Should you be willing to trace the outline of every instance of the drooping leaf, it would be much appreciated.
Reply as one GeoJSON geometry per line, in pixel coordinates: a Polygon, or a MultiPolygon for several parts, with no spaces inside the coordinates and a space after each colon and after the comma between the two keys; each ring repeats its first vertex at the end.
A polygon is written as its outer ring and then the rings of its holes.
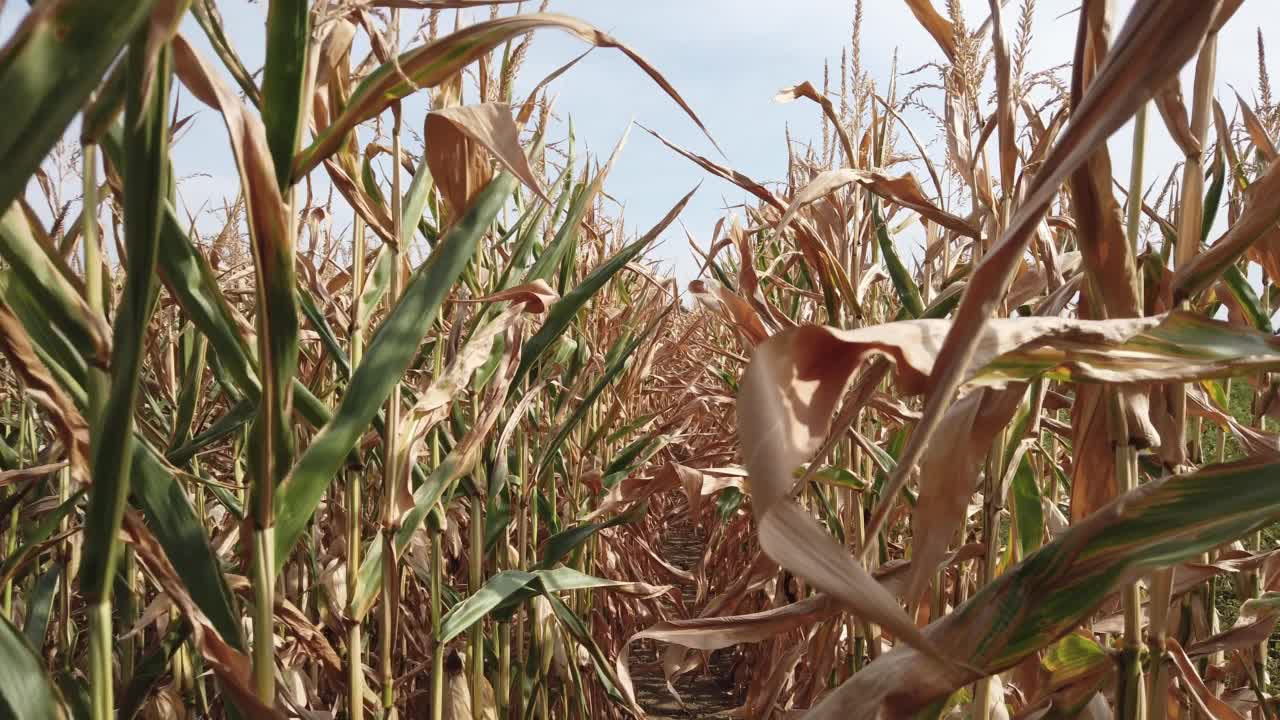
{"type": "Polygon", "coordinates": [[[394,61],[383,64],[367,76],[353,92],[348,102],[334,120],[294,161],[294,178],[300,178],[339,148],[347,134],[359,124],[379,114],[392,103],[423,87],[432,87],[456,75],[461,69],[502,43],[522,34],[541,28],[560,29],[598,47],[617,48],[649,75],[685,112],[706,133],[701,121],[664,77],[637,53],[608,35],[581,21],[562,15],[540,13],[513,16],[481,22],[404,53],[394,61]]]}

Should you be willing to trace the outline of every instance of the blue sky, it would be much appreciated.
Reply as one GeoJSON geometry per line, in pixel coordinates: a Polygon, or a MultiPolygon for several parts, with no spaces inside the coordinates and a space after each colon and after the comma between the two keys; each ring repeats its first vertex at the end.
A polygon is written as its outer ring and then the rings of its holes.
{"type": "MultiPolygon", "coordinates": [[[[780,88],[807,80],[821,86],[823,60],[832,62],[833,87],[837,87],[841,48],[849,45],[854,3],[850,0],[553,0],[551,9],[585,19],[636,49],[663,72],[704,120],[734,168],[764,182],[783,178],[786,166],[784,127],[789,123],[795,140],[820,142],[818,107],[805,101],[781,106],[771,99],[780,88]]],[[[708,140],[653,82],[616,50],[597,50],[553,84],[560,118],[572,117],[579,142],[593,153],[606,155],[632,119],[652,127],[678,144],[717,158],[708,140]]],[[[625,204],[628,228],[646,230],[686,191],[701,181],[703,187],[681,219],[704,247],[724,206],[743,202],[744,193],[732,185],[713,179],[636,127],[607,184],[609,194],[625,204]]],[[[201,110],[192,129],[173,151],[184,204],[195,210],[235,194],[236,178],[223,127],[216,116],[184,97],[184,111],[201,110]]],[[[941,53],[900,0],[864,0],[862,63],[881,89],[887,81],[894,52],[902,70],[940,59],[941,53]]],[[[1219,54],[1219,96],[1229,115],[1235,111],[1229,83],[1250,99],[1256,79],[1255,29],[1263,23],[1266,2],[1246,4],[1223,33],[1219,54]]],[[[1040,2],[1029,68],[1040,69],[1070,61],[1075,27],[1074,2],[1040,2]]],[[[261,66],[266,3],[243,0],[219,0],[231,39],[251,71],[261,66]]],[[[524,90],[585,48],[578,39],[554,31],[537,34],[521,78],[524,90]]],[[[1148,178],[1166,174],[1179,157],[1154,113],[1147,159],[1148,178]]],[[[655,255],[668,261],[682,279],[691,279],[695,266],[682,230],[677,227],[665,235],[655,255]]],[[[1126,128],[1111,140],[1116,173],[1127,175],[1130,139],[1126,128]]],[[[0,11],[0,37],[9,37],[26,3],[9,2],[0,11]]],[[[907,113],[907,120],[926,143],[936,138],[936,127],[920,113],[907,113]]],[[[962,4],[971,27],[988,17],[988,0],[965,0],[962,4]]],[[[183,31],[203,48],[203,33],[188,19],[183,31]]],[[[1006,26],[1013,27],[1020,3],[1015,0],[1005,9],[1006,26]]],[[[405,12],[405,42],[417,21],[417,12],[405,12]]],[[[1190,68],[1184,71],[1184,92],[1190,92],[1190,68]]],[[[1119,18],[1132,2],[1119,0],[1119,18]]],[[[940,158],[943,145],[935,141],[930,147],[940,158]]]]}

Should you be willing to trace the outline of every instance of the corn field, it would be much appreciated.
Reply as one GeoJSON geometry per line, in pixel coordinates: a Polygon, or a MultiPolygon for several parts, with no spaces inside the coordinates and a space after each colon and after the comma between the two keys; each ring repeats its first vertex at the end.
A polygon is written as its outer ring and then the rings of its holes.
{"type": "Polygon", "coordinates": [[[1257,77],[1219,78],[1219,37],[1244,0],[1137,0],[1123,17],[1105,0],[1063,7],[1077,29],[1068,65],[1033,69],[1036,0],[991,0],[984,22],[964,17],[959,1],[903,0],[935,45],[936,63],[873,77],[859,46],[863,1],[836,78],[761,90],[822,131],[820,141],[786,139],[788,162],[769,182],[733,170],[694,105],[626,37],[518,0],[268,0],[263,67],[247,67],[215,0],[34,0],[0,51],[0,441],[0,718],[409,718],[493,720],[735,716],[749,718],[1279,718],[1272,638],[1280,609],[1280,343],[1272,328],[1280,291],[1280,101],[1273,99],[1260,29],[1257,77]],[[626,62],[709,149],[684,149],[649,128],[656,146],[742,192],[713,228],[681,228],[680,216],[699,189],[654,184],[671,208],[635,231],[606,187],[627,133],[608,157],[586,153],[556,113],[552,85],[577,59],[546,77],[520,78],[534,39],[556,30],[626,62]],[[219,122],[203,139],[234,159],[239,191],[223,200],[216,232],[184,211],[171,154],[196,111],[219,122]],[[653,249],[672,234],[690,241],[698,277],[681,285],[653,249]],[[1156,136],[1171,138],[1181,159],[1158,178],[1144,172],[1144,150],[1156,136]],[[1106,140],[1131,125],[1131,167],[1113,166],[1106,140]]]}

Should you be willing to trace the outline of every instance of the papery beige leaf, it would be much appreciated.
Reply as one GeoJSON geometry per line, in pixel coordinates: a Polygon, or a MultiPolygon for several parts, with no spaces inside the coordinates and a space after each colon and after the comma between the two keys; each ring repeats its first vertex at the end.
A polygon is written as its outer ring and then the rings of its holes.
{"type": "Polygon", "coordinates": [[[891,177],[879,171],[846,169],[824,171],[797,192],[778,223],[776,232],[782,233],[800,208],[846,185],[855,183],[892,202],[920,213],[924,217],[960,234],[975,238],[980,237],[980,231],[966,221],[939,208],[925,197],[919,184],[910,173],[897,177],[891,177]]]}
{"type": "Polygon", "coordinates": [[[446,720],[473,720],[472,703],[472,695],[467,676],[461,656],[456,652],[450,652],[446,658],[445,665],[445,687],[442,717],[446,720]]]}
{"type": "MultiPolygon", "coordinates": [[[[456,106],[435,110],[428,114],[425,125],[425,133],[428,139],[428,158],[431,151],[431,137],[438,136],[445,142],[457,142],[456,136],[440,130],[439,123],[447,123],[464,136],[481,145],[540,198],[549,202],[519,140],[519,131],[512,117],[510,106],[504,103],[487,103],[478,105],[456,106]]],[[[441,161],[432,166],[434,174],[441,161]]]]}
{"type": "Polygon", "coordinates": [[[915,603],[932,578],[933,569],[963,526],[970,497],[976,489],[978,475],[997,435],[1003,431],[1015,414],[1026,392],[1025,385],[1020,383],[1003,389],[980,389],[959,400],[948,409],[935,440],[924,452],[920,465],[920,491],[916,506],[911,514],[913,572],[906,594],[908,602],[915,603]]]}
{"type": "Polygon", "coordinates": [[[559,298],[559,294],[543,280],[536,280],[529,283],[521,284],[499,292],[477,298],[457,298],[455,302],[466,303],[484,303],[510,301],[522,306],[524,312],[536,314],[542,314],[559,298]]]}
{"type": "Polygon", "coordinates": [[[774,308],[763,294],[760,285],[760,278],[755,268],[754,253],[748,233],[742,229],[735,214],[730,225],[728,236],[737,248],[739,252],[740,265],[738,279],[738,291],[754,309],[761,319],[772,328],[776,330],[782,327],[793,327],[794,323],[782,313],[774,308]]]}
{"type": "Polygon", "coordinates": [[[1191,130],[1187,112],[1178,78],[1174,76],[1153,97],[1154,104],[1162,117],[1171,136],[1186,156],[1198,156],[1201,151],[1200,143],[1191,130]]]}
{"type": "Polygon", "coordinates": [[[863,359],[857,352],[839,353],[837,345],[823,344],[831,338],[830,331],[814,328],[800,328],[779,335],[758,348],[739,387],[738,424],[761,546],[771,558],[835,598],[851,610],[865,615],[933,658],[941,658],[941,652],[928,644],[894,597],[881,586],[822,528],[790,498],[794,470],[825,437],[834,409],[854,368],[863,359]]]}
{"type": "Polygon", "coordinates": [[[1273,592],[1264,597],[1245,601],[1240,608],[1240,612],[1232,628],[1189,644],[1185,651],[1190,658],[1198,658],[1223,652],[1247,648],[1255,650],[1269,639],[1280,616],[1280,608],[1276,608],[1276,600],[1273,592]]]}
{"type": "Polygon", "coordinates": [[[810,99],[819,105],[835,130],[845,154],[846,162],[851,166],[858,161],[843,120],[839,115],[830,99],[821,94],[810,82],[806,81],[798,85],[785,88],[776,95],[774,101],[783,103],[791,102],[799,98],[810,99]]]}
{"type": "Polygon", "coordinates": [[[192,0],[161,0],[155,3],[147,22],[145,46],[144,52],[145,58],[144,72],[140,84],[145,89],[142,101],[143,105],[148,104],[153,87],[160,54],[166,45],[177,32],[179,24],[190,7],[192,0]]]}
{"type": "Polygon", "coordinates": [[[939,14],[930,0],[904,0],[919,22],[940,46],[948,60],[954,60],[956,52],[956,31],[952,23],[939,14]]]}
{"type": "Polygon", "coordinates": [[[427,115],[424,131],[425,139],[425,160],[431,172],[432,178],[442,197],[451,217],[459,217],[491,179],[493,172],[490,162],[482,150],[483,145],[456,124],[438,114],[440,109],[427,115]]]}
{"type": "Polygon", "coordinates": [[[243,104],[208,63],[179,33],[173,40],[175,73],[195,97],[220,113],[226,126],[244,191],[250,230],[256,239],[255,244],[280,242],[286,237],[288,221],[285,203],[279,188],[263,124],[257,116],[247,112],[243,104]]]}
{"type": "Polygon", "coordinates": [[[1271,162],[1279,158],[1280,154],[1262,122],[1246,101],[1237,92],[1236,96],[1242,119],[1246,129],[1257,151],[1266,162],[1271,162]]]}
{"type": "MultiPolygon", "coordinates": [[[[398,527],[402,518],[416,506],[410,472],[425,451],[425,441],[428,431],[447,416],[451,401],[474,371],[487,361],[497,338],[502,337],[506,348],[499,357],[499,364],[478,402],[473,422],[468,431],[450,450],[441,466],[448,472],[438,479],[445,488],[470,472],[479,458],[485,442],[500,416],[510,383],[514,376],[522,337],[514,325],[524,305],[513,305],[475,334],[447,371],[427,390],[406,416],[399,446],[403,460],[396,465],[401,470],[391,514],[386,520],[391,527],[398,527]]],[[[482,494],[486,488],[478,488],[482,494]]]]}
{"type": "Polygon", "coordinates": [[[757,345],[769,337],[769,333],[756,310],[739,295],[726,289],[717,282],[709,279],[697,279],[690,282],[689,290],[700,302],[709,309],[720,314],[734,326],[751,345],[757,345]]]}

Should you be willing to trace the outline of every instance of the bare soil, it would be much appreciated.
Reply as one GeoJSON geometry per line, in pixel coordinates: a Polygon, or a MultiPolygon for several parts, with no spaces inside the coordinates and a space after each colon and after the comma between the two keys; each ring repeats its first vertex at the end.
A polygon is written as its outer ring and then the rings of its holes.
{"type": "MultiPolygon", "coordinates": [[[[631,671],[638,702],[651,719],[724,717],[726,712],[740,706],[742,699],[734,691],[732,679],[732,647],[703,656],[703,667],[676,680],[674,685],[684,703],[683,708],[667,689],[659,656],[667,645],[646,640],[637,644],[631,657],[631,671]]],[[[690,526],[681,511],[668,518],[668,531],[664,538],[663,557],[672,564],[686,571],[695,568],[704,550],[704,539],[698,529],[690,526]]],[[[690,606],[697,596],[692,583],[682,582],[679,587],[685,603],[690,606]]],[[[682,617],[673,603],[667,607],[669,618],[682,617]]],[[[687,610],[695,617],[699,609],[691,606],[687,610]]]]}

